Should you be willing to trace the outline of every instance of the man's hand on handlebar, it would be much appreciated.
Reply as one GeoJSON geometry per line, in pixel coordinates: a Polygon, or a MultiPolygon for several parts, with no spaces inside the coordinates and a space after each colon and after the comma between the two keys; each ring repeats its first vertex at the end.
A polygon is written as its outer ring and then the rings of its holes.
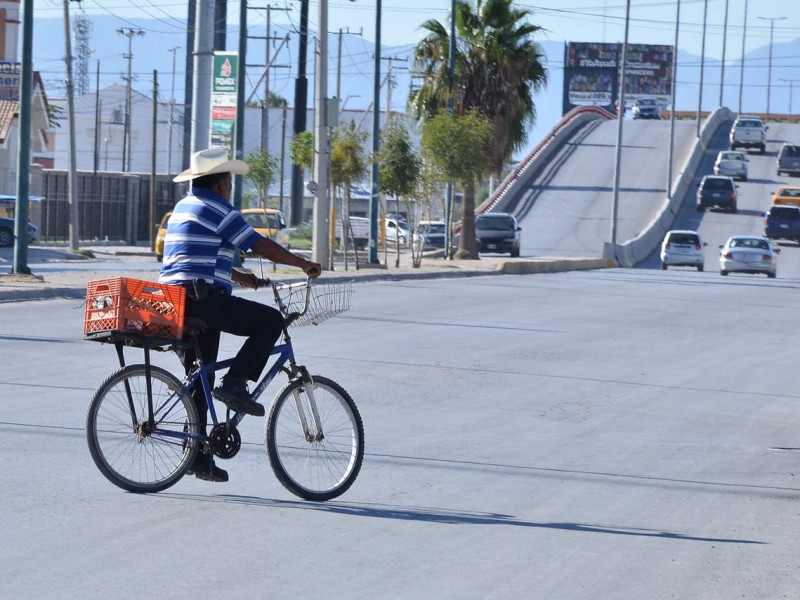
{"type": "Polygon", "coordinates": [[[321,275],[322,270],[320,264],[315,262],[307,261],[307,265],[303,266],[303,270],[307,276],[311,279],[315,279],[321,275]]]}

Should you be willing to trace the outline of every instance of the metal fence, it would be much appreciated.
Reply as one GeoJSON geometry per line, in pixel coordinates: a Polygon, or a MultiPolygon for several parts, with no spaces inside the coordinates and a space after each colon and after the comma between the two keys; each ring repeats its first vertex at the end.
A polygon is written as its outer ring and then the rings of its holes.
{"type": "MultiPolygon", "coordinates": [[[[175,184],[169,175],[156,175],[156,206],[155,223],[150,223],[150,174],[137,174],[77,172],[77,198],[79,217],[79,238],[84,241],[122,241],[132,244],[149,241],[153,227],[174,205],[184,194],[185,184],[175,184]]],[[[39,173],[41,178],[33,188],[43,199],[31,212],[33,221],[39,228],[39,240],[44,241],[63,241],[69,239],[70,207],[68,203],[68,172],[43,169],[39,173]]]]}

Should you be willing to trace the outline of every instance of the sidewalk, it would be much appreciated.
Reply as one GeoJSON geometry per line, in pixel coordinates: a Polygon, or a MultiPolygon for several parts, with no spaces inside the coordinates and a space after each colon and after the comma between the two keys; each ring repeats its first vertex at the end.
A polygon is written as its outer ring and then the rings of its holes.
{"type": "MultiPolygon", "coordinates": [[[[0,302],[39,300],[58,298],[85,298],[86,282],[118,276],[151,281],[157,281],[160,265],[147,247],[111,245],[81,246],[82,251],[93,254],[94,259],[73,254],[65,246],[45,246],[29,248],[28,264],[70,264],[69,268],[40,275],[33,266],[31,275],[9,273],[14,263],[10,259],[0,260],[0,302]],[[79,263],[80,269],[72,268],[79,263]]],[[[478,260],[448,260],[424,257],[420,268],[412,268],[409,255],[401,255],[401,267],[395,268],[395,257],[389,254],[388,265],[361,265],[357,271],[351,259],[346,271],[343,263],[334,265],[334,271],[324,271],[322,276],[325,280],[340,279],[352,279],[362,282],[384,280],[419,279],[504,274],[523,274],[606,268],[614,266],[608,259],[543,257],[533,258],[512,258],[497,256],[485,256],[478,260]]],[[[264,275],[274,280],[301,279],[302,272],[279,265],[274,271],[271,263],[266,262],[264,275]]],[[[258,260],[247,259],[243,266],[260,274],[258,260]]]]}

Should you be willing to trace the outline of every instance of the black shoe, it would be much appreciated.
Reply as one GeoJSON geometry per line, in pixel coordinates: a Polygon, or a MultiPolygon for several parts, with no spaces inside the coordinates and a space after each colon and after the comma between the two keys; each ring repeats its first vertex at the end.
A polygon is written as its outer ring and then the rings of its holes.
{"type": "Polygon", "coordinates": [[[264,406],[252,400],[246,386],[244,380],[238,380],[225,378],[221,385],[215,388],[212,393],[214,397],[223,403],[232,410],[256,416],[265,416],[265,410],[264,406]]]}
{"type": "Polygon", "coordinates": [[[204,454],[198,451],[192,465],[186,472],[187,475],[194,475],[199,479],[214,482],[227,482],[229,479],[228,472],[220,468],[215,465],[213,458],[210,454],[204,454]]]}

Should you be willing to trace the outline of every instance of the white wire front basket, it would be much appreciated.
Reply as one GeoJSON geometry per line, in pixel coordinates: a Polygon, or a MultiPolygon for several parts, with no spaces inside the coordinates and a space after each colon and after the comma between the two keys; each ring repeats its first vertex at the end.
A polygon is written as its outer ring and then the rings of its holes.
{"type": "Polygon", "coordinates": [[[285,317],[295,313],[301,314],[290,323],[295,326],[317,325],[349,309],[353,288],[353,280],[341,282],[321,282],[310,285],[305,282],[289,284],[274,284],[273,288],[277,305],[285,317]],[[309,302],[306,308],[307,297],[309,302]]]}

